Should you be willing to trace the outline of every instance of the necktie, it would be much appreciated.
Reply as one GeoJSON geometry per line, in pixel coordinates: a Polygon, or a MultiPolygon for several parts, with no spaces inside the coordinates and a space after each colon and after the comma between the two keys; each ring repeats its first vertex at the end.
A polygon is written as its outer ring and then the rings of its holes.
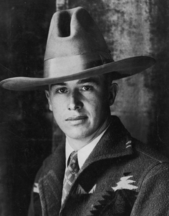
{"type": "Polygon", "coordinates": [[[77,151],[73,151],[75,152],[72,152],[69,158],[68,165],[65,172],[64,180],[63,184],[62,199],[62,205],[69,192],[71,187],[77,176],[79,170],[77,154],[77,151]]]}

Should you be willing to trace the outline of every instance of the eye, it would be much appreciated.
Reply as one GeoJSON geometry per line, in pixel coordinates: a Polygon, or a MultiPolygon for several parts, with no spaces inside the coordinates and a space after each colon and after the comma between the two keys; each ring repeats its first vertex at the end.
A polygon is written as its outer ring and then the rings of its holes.
{"type": "Polygon", "coordinates": [[[92,91],[93,89],[93,87],[89,85],[86,85],[81,87],[81,91],[92,91]]]}
{"type": "Polygon", "coordinates": [[[67,93],[68,91],[69,90],[65,87],[61,87],[61,88],[56,89],[56,93],[63,94],[67,93]]]}

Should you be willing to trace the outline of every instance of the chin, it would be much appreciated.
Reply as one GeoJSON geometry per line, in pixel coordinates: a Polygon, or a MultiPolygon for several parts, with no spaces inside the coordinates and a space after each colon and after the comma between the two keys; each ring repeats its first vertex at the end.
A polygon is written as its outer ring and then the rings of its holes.
{"type": "Polygon", "coordinates": [[[87,138],[89,136],[89,132],[85,131],[83,132],[80,130],[75,129],[74,131],[68,131],[70,132],[65,135],[69,136],[72,140],[73,139],[81,140],[87,138]]]}

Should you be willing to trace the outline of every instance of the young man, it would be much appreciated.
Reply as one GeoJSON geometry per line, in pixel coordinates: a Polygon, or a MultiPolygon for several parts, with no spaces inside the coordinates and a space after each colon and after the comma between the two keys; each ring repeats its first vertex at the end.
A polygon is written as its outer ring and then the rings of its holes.
{"type": "Polygon", "coordinates": [[[147,68],[153,64],[154,60],[149,57],[138,57],[122,60],[117,62],[113,62],[106,44],[100,32],[92,19],[85,9],[81,8],[77,8],[69,10],[58,12],[53,16],[50,27],[46,49],[44,65],[44,78],[26,78],[20,77],[7,79],[1,82],[2,87],[15,90],[25,90],[44,87],[50,108],[58,125],[65,134],[65,144],[58,144],[58,148],[46,159],[36,177],[29,212],[29,216],[55,216],[59,215],[68,216],[106,216],[110,215],[139,216],[162,216],[169,215],[169,161],[153,151],[132,137],[116,116],[111,116],[110,111],[110,107],[113,103],[116,95],[117,87],[113,80],[134,74],[147,68]]]}

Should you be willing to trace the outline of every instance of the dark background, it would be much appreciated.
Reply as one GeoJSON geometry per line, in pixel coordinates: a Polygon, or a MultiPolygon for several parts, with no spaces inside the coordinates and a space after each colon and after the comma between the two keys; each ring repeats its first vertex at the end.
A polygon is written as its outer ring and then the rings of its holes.
{"type": "MultiPolygon", "coordinates": [[[[29,0],[25,1],[21,0],[1,0],[0,5],[0,80],[13,76],[41,76],[43,68],[43,58],[48,30],[52,14],[57,10],[79,6],[83,6],[87,8],[97,23],[100,29],[103,33],[115,60],[119,60],[126,57],[141,55],[151,55],[157,59],[156,65],[152,68],[136,76],[118,81],[119,89],[115,104],[111,109],[113,114],[118,115],[133,136],[161,151],[169,157],[169,84],[169,65],[168,61],[169,49],[169,4],[168,0],[92,0],[60,0],[56,1],[52,0],[29,0]]],[[[52,116],[48,109],[47,103],[44,92],[39,91],[25,92],[14,92],[0,89],[0,216],[22,216],[26,215],[30,198],[30,193],[35,175],[43,160],[55,147],[62,136],[61,132],[53,122],[52,116]]]]}

